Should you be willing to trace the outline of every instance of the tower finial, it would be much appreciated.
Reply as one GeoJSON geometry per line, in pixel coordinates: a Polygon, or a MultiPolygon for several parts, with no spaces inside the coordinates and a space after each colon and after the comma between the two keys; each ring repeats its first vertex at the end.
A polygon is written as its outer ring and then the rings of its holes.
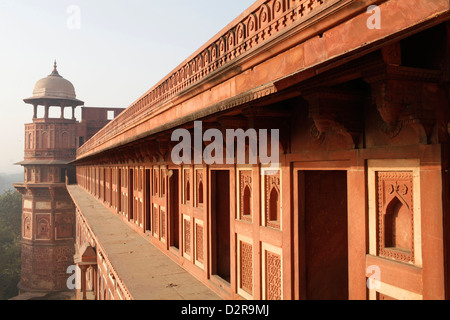
{"type": "Polygon", "coordinates": [[[60,76],[57,70],[57,62],[55,58],[54,64],[54,68],[52,74],[51,72],[51,76],[60,76]]]}

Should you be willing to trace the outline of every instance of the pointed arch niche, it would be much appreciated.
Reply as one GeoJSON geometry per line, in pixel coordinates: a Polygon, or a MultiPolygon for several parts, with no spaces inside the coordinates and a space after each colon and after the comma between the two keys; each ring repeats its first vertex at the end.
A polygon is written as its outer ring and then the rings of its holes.
{"type": "Polygon", "coordinates": [[[400,262],[422,267],[421,236],[420,177],[420,160],[370,160],[368,164],[369,218],[369,250],[371,255],[390,259],[400,262]]]}
{"type": "Polygon", "coordinates": [[[253,221],[253,193],[252,195],[253,189],[252,168],[241,168],[243,169],[238,169],[237,174],[237,180],[239,184],[238,193],[238,213],[237,211],[238,219],[241,220],[251,222],[253,221]]]}
{"type": "Polygon", "coordinates": [[[368,268],[375,268],[374,278],[381,274],[381,277],[375,288],[369,288],[369,300],[377,300],[384,296],[399,300],[423,300],[423,292],[408,285],[408,283],[420,283],[422,279],[414,279],[408,276],[409,281],[392,283],[385,279],[382,275],[389,272],[383,262],[390,263],[386,260],[395,261],[398,274],[408,274],[423,270],[422,256],[421,195],[421,163],[419,159],[388,159],[384,160],[367,160],[368,219],[369,245],[369,254],[366,258],[368,268]]]}
{"type": "Polygon", "coordinates": [[[281,177],[280,170],[269,169],[263,168],[261,173],[263,181],[263,192],[262,196],[263,202],[262,207],[263,211],[262,220],[264,226],[276,229],[281,230],[281,218],[282,214],[281,197],[281,177]]]}

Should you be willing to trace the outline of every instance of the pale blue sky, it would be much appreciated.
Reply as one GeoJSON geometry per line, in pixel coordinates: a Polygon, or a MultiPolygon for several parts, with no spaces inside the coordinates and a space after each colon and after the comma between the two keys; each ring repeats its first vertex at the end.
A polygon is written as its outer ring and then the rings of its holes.
{"type": "Polygon", "coordinates": [[[23,99],[32,96],[34,84],[51,73],[54,59],[58,62],[59,73],[74,84],[78,98],[91,106],[127,107],[216,34],[252,4],[255,0],[165,0],[161,1],[145,0],[0,0],[0,173],[22,173],[24,168],[12,165],[24,158],[24,124],[32,121],[32,107],[24,103],[23,99]],[[67,10],[73,4],[80,9],[81,29],[69,29],[67,22],[74,16],[67,10]]]}

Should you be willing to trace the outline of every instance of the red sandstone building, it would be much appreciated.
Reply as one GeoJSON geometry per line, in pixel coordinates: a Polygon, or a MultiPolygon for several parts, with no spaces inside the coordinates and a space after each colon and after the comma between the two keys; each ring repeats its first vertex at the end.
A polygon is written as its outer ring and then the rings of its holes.
{"type": "MultiPolygon", "coordinates": [[[[76,209],[75,242],[75,262],[82,270],[81,300],[91,291],[97,299],[444,299],[450,298],[449,264],[450,226],[449,154],[450,8],[449,0],[294,0],[260,0],[255,3],[76,151],[76,179],[66,185],[76,209]],[[280,133],[280,161],[277,171],[258,164],[209,165],[205,163],[176,165],[172,160],[171,153],[176,144],[171,138],[175,129],[194,130],[194,121],[202,121],[204,131],[215,127],[225,134],[227,129],[277,129],[280,133]]],[[[24,238],[28,233],[26,217],[39,215],[32,201],[24,198],[24,238]]],[[[30,251],[39,239],[30,242],[30,251]]]]}

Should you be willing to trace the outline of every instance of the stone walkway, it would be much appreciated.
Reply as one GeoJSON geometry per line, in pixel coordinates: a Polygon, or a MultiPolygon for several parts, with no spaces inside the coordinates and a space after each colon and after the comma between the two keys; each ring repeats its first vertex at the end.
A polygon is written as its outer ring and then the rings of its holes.
{"type": "Polygon", "coordinates": [[[96,199],[77,185],[69,185],[67,188],[76,206],[82,213],[117,273],[135,300],[220,300],[220,297],[141,236],[134,231],[96,199]]]}

